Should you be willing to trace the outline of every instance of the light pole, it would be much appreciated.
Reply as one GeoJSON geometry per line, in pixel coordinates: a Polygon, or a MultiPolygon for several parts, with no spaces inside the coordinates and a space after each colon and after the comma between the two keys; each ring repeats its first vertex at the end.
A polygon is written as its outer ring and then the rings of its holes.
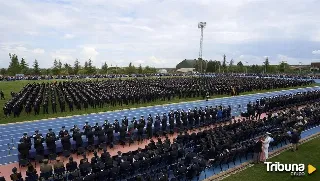
{"type": "Polygon", "coordinates": [[[246,64],[245,67],[245,74],[247,74],[247,66],[248,62],[246,60],[245,63],[246,64]]]}
{"type": "Polygon", "coordinates": [[[203,30],[206,26],[206,22],[199,22],[198,24],[198,28],[201,29],[200,45],[199,56],[199,58],[201,62],[200,69],[201,74],[202,72],[202,56],[203,42],[203,30]]]}
{"type": "Polygon", "coordinates": [[[285,65],[287,62],[288,61],[283,61],[281,62],[283,65],[283,73],[285,73],[285,65]]]}
{"type": "Polygon", "coordinates": [[[301,75],[301,70],[302,62],[299,62],[299,72],[301,75]]]}

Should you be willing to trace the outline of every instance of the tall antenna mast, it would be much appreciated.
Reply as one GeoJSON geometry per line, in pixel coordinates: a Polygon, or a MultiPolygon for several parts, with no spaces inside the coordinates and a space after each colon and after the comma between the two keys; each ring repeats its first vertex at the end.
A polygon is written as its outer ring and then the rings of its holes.
{"type": "Polygon", "coordinates": [[[199,55],[200,65],[200,71],[202,74],[202,57],[203,41],[203,30],[206,26],[206,22],[199,22],[198,24],[198,28],[201,29],[200,45],[199,55]]]}

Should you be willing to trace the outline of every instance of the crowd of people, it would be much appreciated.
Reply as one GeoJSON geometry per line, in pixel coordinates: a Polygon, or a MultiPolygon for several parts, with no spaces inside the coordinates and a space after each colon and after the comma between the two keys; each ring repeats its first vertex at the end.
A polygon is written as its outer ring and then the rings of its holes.
{"type": "Polygon", "coordinates": [[[157,101],[158,100],[170,100],[174,98],[184,99],[194,97],[201,97],[203,98],[216,95],[238,95],[244,92],[248,92],[256,90],[266,90],[308,85],[314,83],[312,80],[299,80],[295,79],[289,80],[288,79],[241,77],[222,76],[218,77],[187,77],[148,79],[137,79],[90,81],[75,81],[47,83],[38,83],[28,84],[18,93],[11,92],[12,98],[3,106],[4,115],[8,116],[12,115],[18,118],[23,111],[30,115],[33,111],[36,116],[41,113],[45,114],[61,112],[69,111],[100,107],[119,106],[133,104],[139,104],[157,101]]]}
{"type": "MultiPolygon", "coordinates": [[[[191,179],[197,176],[207,167],[220,167],[221,170],[224,164],[234,163],[235,159],[247,157],[251,155],[257,160],[265,161],[268,157],[268,146],[274,146],[285,141],[289,140],[295,145],[294,150],[297,150],[297,140],[299,140],[299,133],[303,130],[320,124],[320,91],[312,91],[308,92],[278,96],[267,98],[262,98],[255,103],[262,108],[261,112],[257,109],[255,109],[255,116],[248,114],[241,120],[231,120],[227,107],[224,116],[225,119],[219,120],[219,113],[214,111],[219,108],[221,117],[224,114],[220,107],[216,108],[208,107],[197,110],[190,110],[186,112],[170,111],[168,115],[164,115],[162,120],[169,120],[169,128],[165,127],[159,136],[163,135],[167,137],[167,132],[176,131],[180,132],[178,136],[172,142],[167,138],[163,141],[159,138],[157,142],[152,141],[144,148],[133,152],[123,153],[119,152],[117,156],[111,157],[105,146],[103,152],[100,157],[97,152],[94,152],[94,157],[89,161],[85,155],[78,166],[71,157],[65,168],[57,159],[58,164],[53,167],[45,159],[42,168],[40,177],[49,178],[54,174],[55,180],[62,180],[67,177],[71,180],[116,180],[120,179],[145,180],[167,180],[171,178],[179,180],[183,178],[191,179]],[[196,127],[207,126],[218,122],[220,123],[217,127],[205,129],[190,134],[186,131],[196,127]],[[262,111],[267,113],[265,117],[261,119],[257,118],[262,111]],[[168,174],[168,170],[172,170],[174,174],[168,174]],[[170,127],[170,120],[174,123],[170,127]],[[180,121],[182,127],[178,127],[180,121]],[[175,127],[182,128],[176,130],[175,127]]],[[[137,134],[141,133],[148,136],[148,123],[152,121],[150,116],[145,130],[143,129],[145,125],[143,117],[136,124],[134,119],[129,126],[128,120],[124,119],[120,128],[125,128],[132,127],[137,130],[137,134]],[[135,124],[142,126],[135,127],[135,124]]],[[[105,131],[102,127],[98,125],[92,127],[87,124],[83,127],[83,131],[76,127],[70,130],[74,134],[80,133],[88,136],[92,133],[99,136],[99,132],[105,131]]],[[[26,135],[21,139],[21,143],[31,148],[31,138],[26,135]]],[[[70,140],[67,131],[64,129],[58,134],[70,140]]],[[[28,179],[35,180],[39,177],[37,173],[29,174],[28,179]]],[[[52,137],[56,139],[54,132],[49,132],[46,137],[52,137]]],[[[33,137],[42,140],[41,136],[36,133],[33,137]]],[[[154,122],[161,120],[160,116],[156,116],[154,122]]],[[[15,172],[11,178],[18,176],[20,173],[15,172]]],[[[114,125],[114,129],[109,123],[109,128],[113,128],[112,133],[116,130],[114,125]]],[[[63,149],[71,149],[67,146],[63,146],[63,149]]],[[[248,111],[252,110],[249,105],[248,111]]],[[[128,131],[126,134],[133,134],[128,131]]],[[[20,152],[25,157],[27,156],[20,152]]],[[[253,108],[257,107],[252,105],[253,108]]]]}
{"type": "Polygon", "coordinates": [[[0,81],[6,81],[27,80],[45,80],[60,79],[64,80],[73,79],[84,79],[88,78],[92,79],[101,78],[114,78],[135,77],[154,77],[169,76],[173,77],[180,76],[199,75],[210,76],[230,76],[228,75],[237,76],[243,76],[264,77],[282,78],[303,79],[320,79],[320,75],[318,74],[289,74],[285,73],[281,74],[274,74],[252,73],[204,73],[200,74],[195,72],[183,73],[175,72],[177,73],[160,73],[138,74],[107,74],[85,75],[55,75],[57,76],[51,75],[24,75],[8,76],[0,75],[0,81]]]}

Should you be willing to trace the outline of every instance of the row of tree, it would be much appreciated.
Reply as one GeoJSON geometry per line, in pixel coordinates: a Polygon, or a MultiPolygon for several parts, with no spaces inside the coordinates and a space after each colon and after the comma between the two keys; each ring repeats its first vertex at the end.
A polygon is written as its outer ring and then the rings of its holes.
{"type": "Polygon", "coordinates": [[[31,67],[27,64],[26,60],[23,58],[19,61],[17,54],[9,54],[10,59],[10,63],[7,69],[4,68],[0,69],[0,75],[8,75],[13,76],[17,74],[32,75],[83,75],[106,74],[138,74],[155,73],[158,71],[154,68],[149,66],[143,67],[142,66],[136,67],[131,63],[126,67],[120,67],[108,66],[106,62],[99,68],[95,67],[91,59],[85,62],[83,66],[82,66],[77,58],[73,65],[66,63],[63,64],[61,61],[56,59],[54,60],[52,68],[45,69],[41,69],[37,60],[34,61],[31,67]]]}
{"type": "Polygon", "coordinates": [[[269,60],[270,59],[266,58],[263,65],[252,65],[248,66],[244,65],[242,61],[239,61],[239,62],[235,64],[235,62],[232,58],[229,62],[226,60],[226,55],[224,55],[222,63],[221,61],[212,60],[208,61],[206,60],[198,59],[194,65],[195,70],[198,72],[223,72],[244,73],[292,73],[296,71],[296,70],[290,68],[290,65],[284,61],[283,61],[278,65],[270,65],[269,60]]]}

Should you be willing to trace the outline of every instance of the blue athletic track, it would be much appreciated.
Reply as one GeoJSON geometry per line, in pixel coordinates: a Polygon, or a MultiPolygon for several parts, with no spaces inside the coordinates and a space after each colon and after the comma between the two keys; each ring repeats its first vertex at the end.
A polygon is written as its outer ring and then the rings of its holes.
{"type": "MultiPolygon", "coordinates": [[[[29,136],[33,134],[37,128],[44,136],[47,132],[48,128],[52,128],[54,132],[58,133],[63,125],[68,129],[72,129],[73,125],[78,125],[80,129],[87,120],[92,125],[96,123],[103,124],[106,119],[112,122],[116,119],[121,120],[126,115],[130,121],[134,117],[138,118],[142,115],[146,117],[150,114],[154,116],[159,113],[160,115],[171,110],[182,109],[186,110],[190,108],[221,105],[225,106],[232,105],[232,116],[238,116],[241,112],[246,110],[246,104],[250,101],[255,101],[260,98],[274,96],[282,94],[286,94],[316,90],[320,90],[319,86],[304,88],[262,93],[231,97],[223,98],[211,99],[208,101],[203,100],[203,101],[186,102],[173,104],[138,108],[134,109],[117,111],[91,114],[87,115],[79,115],[68,117],[55,118],[53,119],[19,123],[3,125],[0,126],[0,164],[10,164],[18,161],[18,156],[17,145],[19,140],[24,132],[28,133],[29,136]],[[236,109],[238,105],[241,105],[241,110],[236,109]],[[15,147],[12,149],[9,147],[15,147]]],[[[62,144],[58,141],[57,141],[57,146],[62,144]]]]}

